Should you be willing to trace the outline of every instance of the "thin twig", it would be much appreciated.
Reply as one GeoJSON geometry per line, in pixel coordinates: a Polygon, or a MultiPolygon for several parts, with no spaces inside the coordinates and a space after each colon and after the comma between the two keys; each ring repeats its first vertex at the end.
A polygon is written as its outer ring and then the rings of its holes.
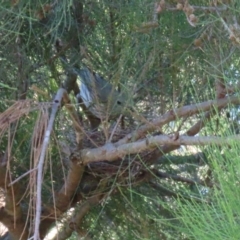
{"type": "Polygon", "coordinates": [[[178,181],[186,183],[195,185],[199,184],[200,185],[207,186],[207,184],[205,182],[201,181],[199,181],[192,179],[180,176],[176,174],[170,174],[165,172],[159,171],[158,171],[153,172],[160,178],[166,178],[171,179],[175,181],[178,181]]]}
{"type": "Polygon", "coordinates": [[[117,127],[119,124],[122,118],[122,114],[121,114],[118,119],[114,127],[113,131],[112,131],[109,139],[108,142],[109,144],[111,142],[114,134],[117,128],[117,127]]]}
{"type": "Polygon", "coordinates": [[[23,174],[19,177],[10,183],[9,182],[8,187],[12,186],[13,185],[21,179],[27,175],[33,172],[34,170],[35,172],[38,168],[37,167],[35,168],[30,170],[23,174]]]}

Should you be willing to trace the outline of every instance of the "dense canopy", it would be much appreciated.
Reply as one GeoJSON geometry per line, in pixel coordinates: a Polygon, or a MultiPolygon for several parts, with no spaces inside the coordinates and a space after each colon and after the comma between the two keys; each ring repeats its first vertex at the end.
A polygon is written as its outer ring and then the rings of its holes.
{"type": "Polygon", "coordinates": [[[239,90],[240,2],[236,0],[163,0],[159,1],[139,0],[73,0],[69,1],[29,0],[12,0],[0,2],[0,205],[0,239],[101,239],[238,239],[240,234],[238,228],[240,212],[238,208],[239,158],[239,90]],[[83,95],[87,85],[96,97],[91,101],[83,95]],[[87,68],[91,72],[83,82],[83,75],[87,68]],[[101,114],[95,114],[96,109],[101,109],[101,114]]]}

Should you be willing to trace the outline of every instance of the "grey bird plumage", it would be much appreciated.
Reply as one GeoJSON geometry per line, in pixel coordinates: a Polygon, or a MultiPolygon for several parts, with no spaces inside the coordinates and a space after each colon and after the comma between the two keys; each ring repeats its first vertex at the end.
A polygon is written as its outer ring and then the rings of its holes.
{"type": "Polygon", "coordinates": [[[93,115],[102,120],[109,119],[115,119],[125,112],[127,104],[127,99],[126,95],[115,90],[113,86],[99,75],[93,72],[89,68],[84,68],[78,71],[78,75],[80,76],[80,92],[78,96],[80,96],[84,103],[87,108],[93,115]]]}

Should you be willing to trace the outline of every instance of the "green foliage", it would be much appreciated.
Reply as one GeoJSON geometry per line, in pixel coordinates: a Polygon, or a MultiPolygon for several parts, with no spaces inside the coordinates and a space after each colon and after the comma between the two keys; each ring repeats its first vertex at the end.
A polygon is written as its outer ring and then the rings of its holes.
{"type": "Polygon", "coordinates": [[[213,171],[214,185],[213,189],[208,189],[206,193],[202,197],[202,202],[198,203],[194,201],[178,201],[177,209],[177,216],[183,225],[178,227],[177,229],[183,232],[191,239],[238,239],[240,234],[238,226],[240,213],[238,208],[239,198],[240,195],[238,186],[239,182],[239,172],[238,170],[240,166],[238,153],[239,151],[239,146],[237,142],[228,147],[219,149],[213,148],[209,149],[209,160],[210,158],[213,171]]]}
{"type": "MultiPolygon", "coordinates": [[[[68,77],[70,68],[80,68],[86,65],[103,76],[117,88],[127,92],[134,106],[148,121],[168,111],[182,106],[216,98],[215,81],[219,80],[226,84],[236,85],[239,77],[239,44],[231,40],[229,30],[234,27],[234,16],[239,24],[239,1],[231,1],[227,4],[220,4],[219,12],[211,9],[207,11],[203,7],[210,8],[209,1],[188,0],[191,5],[198,6],[194,13],[199,19],[195,27],[191,26],[184,11],[175,9],[177,1],[169,1],[165,10],[154,16],[154,3],[147,0],[96,1],[78,0],[66,1],[18,0],[0,2],[0,112],[5,111],[16,100],[30,99],[39,107],[25,117],[11,125],[1,138],[1,153],[11,147],[11,162],[9,168],[16,178],[22,175],[36,164],[31,154],[34,128],[43,105],[47,105],[68,77]],[[59,53],[57,49],[58,39],[62,44],[64,51],[59,53]],[[226,5],[228,10],[220,10],[226,5]],[[62,58],[67,59],[67,63],[63,63],[62,58]],[[229,27],[224,26],[222,19],[229,27]]],[[[105,202],[93,208],[85,218],[81,227],[92,234],[95,239],[238,239],[240,234],[238,228],[240,214],[238,209],[239,197],[238,189],[239,175],[238,147],[236,142],[229,148],[183,148],[152,163],[145,162],[138,156],[133,159],[129,158],[124,173],[129,177],[128,181],[120,181],[122,176],[119,172],[106,172],[103,179],[110,182],[106,189],[111,193],[105,202]],[[130,168],[135,160],[150,175],[148,180],[135,186],[132,179],[130,168]],[[204,186],[205,177],[211,168],[213,187],[204,186]],[[198,161],[191,155],[202,151],[205,155],[204,161],[198,161]],[[178,176],[192,180],[192,183],[180,181],[172,176],[178,176]],[[162,176],[157,175],[157,171],[161,171],[162,176]],[[169,174],[166,178],[163,173],[169,174]]],[[[75,134],[70,117],[63,108],[56,118],[48,154],[48,160],[45,165],[42,196],[44,203],[49,203],[51,194],[61,188],[69,168],[65,161],[76,147],[75,134]]],[[[214,136],[228,136],[239,132],[239,106],[229,106],[228,109],[216,114],[199,135],[214,136]]],[[[202,117],[203,112],[196,116],[173,122],[163,127],[164,134],[184,133],[202,117]]],[[[83,199],[88,199],[83,190],[86,185],[101,179],[97,172],[92,179],[75,191],[82,191],[83,199]]],[[[21,183],[25,186],[31,181],[28,175],[21,183]]],[[[31,205],[31,196],[27,195],[24,204],[31,205]]],[[[136,124],[129,121],[128,126],[137,129],[136,124]]],[[[76,101],[72,93],[70,97],[74,106],[76,101]]],[[[83,178],[89,177],[87,172],[83,178]]],[[[39,131],[37,136],[42,137],[39,131]]]]}

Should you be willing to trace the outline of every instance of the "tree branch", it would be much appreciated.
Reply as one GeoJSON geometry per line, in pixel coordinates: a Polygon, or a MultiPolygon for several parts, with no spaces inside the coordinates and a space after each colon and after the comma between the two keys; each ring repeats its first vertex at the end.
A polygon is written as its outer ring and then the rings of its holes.
{"type": "Polygon", "coordinates": [[[202,181],[199,181],[188,178],[173,174],[166,173],[166,172],[159,171],[155,170],[157,171],[153,171],[156,176],[160,178],[164,178],[173,179],[171,180],[182,182],[193,185],[197,185],[197,184],[199,185],[212,187],[212,185],[209,186],[208,184],[202,181]]]}
{"type": "Polygon", "coordinates": [[[225,107],[229,104],[239,104],[240,102],[240,98],[237,96],[232,96],[216,100],[211,100],[204,102],[196,104],[190,105],[185,106],[177,109],[171,110],[166,113],[160,117],[155,119],[147,124],[144,125],[137,130],[132,133],[128,134],[127,136],[115,143],[115,146],[119,146],[130,141],[135,140],[135,141],[154,131],[154,130],[161,129],[162,126],[170,122],[180,118],[183,117],[187,117],[192,116],[198,113],[205,112],[207,111],[225,107]]]}
{"type": "Polygon", "coordinates": [[[5,191],[6,201],[6,205],[0,209],[0,220],[8,229],[10,233],[10,237],[12,237],[15,239],[23,239],[23,240],[27,239],[28,235],[28,229],[23,216],[22,211],[20,204],[19,204],[22,196],[21,193],[21,186],[17,183],[12,186],[8,187],[7,187],[12,178],[10,172],[6,170],[8,169],[5,167],[0,167],[0,187],[4,189],[5,191]]]}
{"type": "Polygon", "coordinates": [[[136,154],[153,148],[157,148],[158,146],[166,144],[167,145],[171,145],[175,146],[186,145],[192,146],[197,145],[205,146],[206,145],[230,145],[240,140],[240,135],[237,135],[225,138],[212,136],[213,137],[199,137],[183,136],[179,136],[177,140],[173,137],[166,135],[162,135],[156,136],[149,137],[143,140],[131,143],[124,144],[118,147],[113,144],[107,144],[101,147],[93,149],[85,149],[81,151],[80,156],[81,154],[81,160],[79,157],[79,164],[86,165],[93,162],[104,161],[113,161],[124,157],[129,154],[136,154]]]}
{"type": "Polygon", "coordinates": [[[50,118],[47,129],[45,133],[41,151],[38,162],[37,179],[36,208],[35,223],[33,239],[38,240],[39,238],[39,230],[41,214],[42,204],[41,196],[42,186],[42,181],[43,167],[47,149],[50,138],[51,133],[53,126],[56,114],[61,104],[62,99],[64,94],[66,94],[66,90],[64,89],[59,89],[57,94],[53,102],[52,110],[50,118]]]}
{"type": "Polygon", "coordinates": [[[201,165],[205,162],[207,162],[207,159],[204,153],[200,152],[199,153],[191,155],[185,156],[165,156],[158,158],[155,162],[155,164],[181,164],[188,163],[201,165]]]}
{"type": "Polygon", "coordinates": [[[159,192],[160,192],[162,196],[169,196],[177,198],[185,199],[186,200],[195,201],[201,203],[209,203],[205,200],[201,200],[203,199],[192,196],[187,195],[180,193],[176,193],[176,192],[166,188],[166,187],[163,186],[154,182],[155,181],[151,181],[149,182],[150,186],[151,186],[159,192]]]}
{"type": "MultiPolygon", "coordinates": [[[[82,235],[81,224],[85,215],[90,211],[93,206],[97,205],[102,198],[103,197],[101,194],[97,195],[96,195],[90,198],[81,204],[81,206],[75,209],[75,215],[69,220],[68,218],[65,224],[65,227],[61,229],[57,236],[53,239],[61,240],[64,240],[71,236],[73,231],[77,231],[79,235],[82,235]]],[[[85,237],[87,240],[86,236],[82,236],[80,237],[85,237]]]]}

